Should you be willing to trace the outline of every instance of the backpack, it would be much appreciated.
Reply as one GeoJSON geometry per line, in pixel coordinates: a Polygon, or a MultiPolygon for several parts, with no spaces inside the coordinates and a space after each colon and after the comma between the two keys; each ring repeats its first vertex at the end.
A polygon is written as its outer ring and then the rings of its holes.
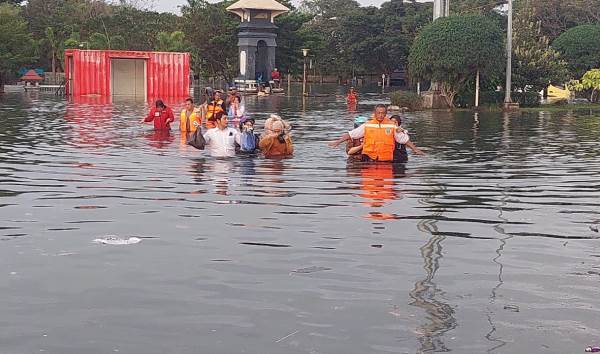
{"type": "Polygon", "coordinates": [[[253,152],[256,150],[257,146],[256,142],[256,138],[253,132],[251,131],[245,131],[241,133],[240,144],[240,151],[245,152],[253,152]]]}

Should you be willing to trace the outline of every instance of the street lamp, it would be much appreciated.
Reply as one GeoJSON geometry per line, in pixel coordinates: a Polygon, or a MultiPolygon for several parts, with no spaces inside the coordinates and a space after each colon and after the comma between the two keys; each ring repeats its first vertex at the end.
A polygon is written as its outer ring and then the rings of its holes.
{"type": "Polygon", "coordinates": [[[304,63],[303,80],[303,96],[307,96],[308,95],[307,90],[307,59],[309,51],[309,49],[305,49],[302,49],[302,51],[304,59],[304,63]]]}

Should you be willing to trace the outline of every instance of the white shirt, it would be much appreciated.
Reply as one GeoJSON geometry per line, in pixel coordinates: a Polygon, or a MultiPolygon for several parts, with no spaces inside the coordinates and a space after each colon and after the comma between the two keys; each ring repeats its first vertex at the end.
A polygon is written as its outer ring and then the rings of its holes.
{"type": "Polygon", "coordinates": [[[209,130],[203,135],[210,155],[214,157],[234,157],[236,152],[235,145],[236,143],[240,144],[240,133],[234,129],[229,127],[222,130],[218,128],[214,128],[209,130]]]}
{"type": "MultiPolygon", "coordinates": [[[[350,137],[353,139],[360,139],[364,137],[365,133],[365,125],[370,123],[366,123],[362,125],[349,132],[350,137]]],[[[406,144],[410,139],[408,133],[409,132],[405,130],[401,132],[398,132],[395,131],[394,136],[396,142],[400,144],[406,144]]],[[[389,127],[394,129],[398,127],[394,126],[396,125],[389,127]]]]}

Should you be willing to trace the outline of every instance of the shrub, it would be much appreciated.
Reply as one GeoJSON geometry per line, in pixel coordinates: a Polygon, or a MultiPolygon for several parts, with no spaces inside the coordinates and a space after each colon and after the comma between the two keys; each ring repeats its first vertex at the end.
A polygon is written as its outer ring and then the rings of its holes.
{"type": "Polygon", "coordinates": [[[512,97],[513,101],[519,103],[521,107],[539,107],[541,103],[541,98],[538,92],[513,92],[512,97]]]}
{"type": "Polygon", "coordinates": [[[419,110],[422,108],[422,98],[414,92],[406,91],[397,91],[390,93],[391,104],[397,106],[401,108],[405,107],[412,111],[419,110]]]}

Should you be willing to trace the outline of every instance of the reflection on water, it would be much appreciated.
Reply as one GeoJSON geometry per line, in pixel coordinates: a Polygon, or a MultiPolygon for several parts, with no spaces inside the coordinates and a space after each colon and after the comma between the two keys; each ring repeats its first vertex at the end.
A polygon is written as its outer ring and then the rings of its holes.
{"type": "MultiPolygon", "coordinates": [[[[3,353],[220,353],[482,353],[577,352],[599,335],[600,301],[596,293],[600,271],[597,228],[600,212],[600,116],[589,112],[550,113],[424,112],[404,115],[403,122],[417,145],[428,150],[428,157],[411,157],[407,165],[349,163],[341,150],[329,149],[325,144],[351,128],[354,116],[368,114],[374,104],[387,100],[379,94],[364,93],[358,106],[348,108],[344,96],[345,88],[312,86],[313,97],[290,96],[246,97],[246,106],[260,128],[270,113],[281,113],[294,127],[295,158],[280,161],[254,157],[213,159],[186,144],[187,136],[174,128],[171,133],[159,133],[137,123],[148,111],[148,102],[114,101],[96,97],[67,102],[37,93],[0,96],[0,292],[0,341],[3,353]],[[111,235],[125,239],[136,236],[143,241],[136,245],[100,246],[91,241],[111,235]]],[[[184,102],[166,100],[176,113],[184,102]]]]}
{"type": "MultiPolygon", "coordinates": [[[[429,239],[420,249],[425,277],[421,280],[415,283],[414,289],[410,293],[410,297],[415,300],[410,305],[421,308],[427,313],[426,322],[417,327],[416,331],[420,345],[417,353],[447,352],[452,350],[444,342],[444,335],[457,326],[453,308],[439,298],[445,295],[435,282],[435,277],[443,257],[443,250],[442,243],[446,237],[440,234],[437,219],[445,212],[444,208],[434,208],[432,218],[420,221],[417,225],[418,230],[431,235],[429,239]]],[[[431,196],[420,200],[425,205],[430,205],[431,200],[444,194],[443,185],[432,190],[431,196]]]]}

